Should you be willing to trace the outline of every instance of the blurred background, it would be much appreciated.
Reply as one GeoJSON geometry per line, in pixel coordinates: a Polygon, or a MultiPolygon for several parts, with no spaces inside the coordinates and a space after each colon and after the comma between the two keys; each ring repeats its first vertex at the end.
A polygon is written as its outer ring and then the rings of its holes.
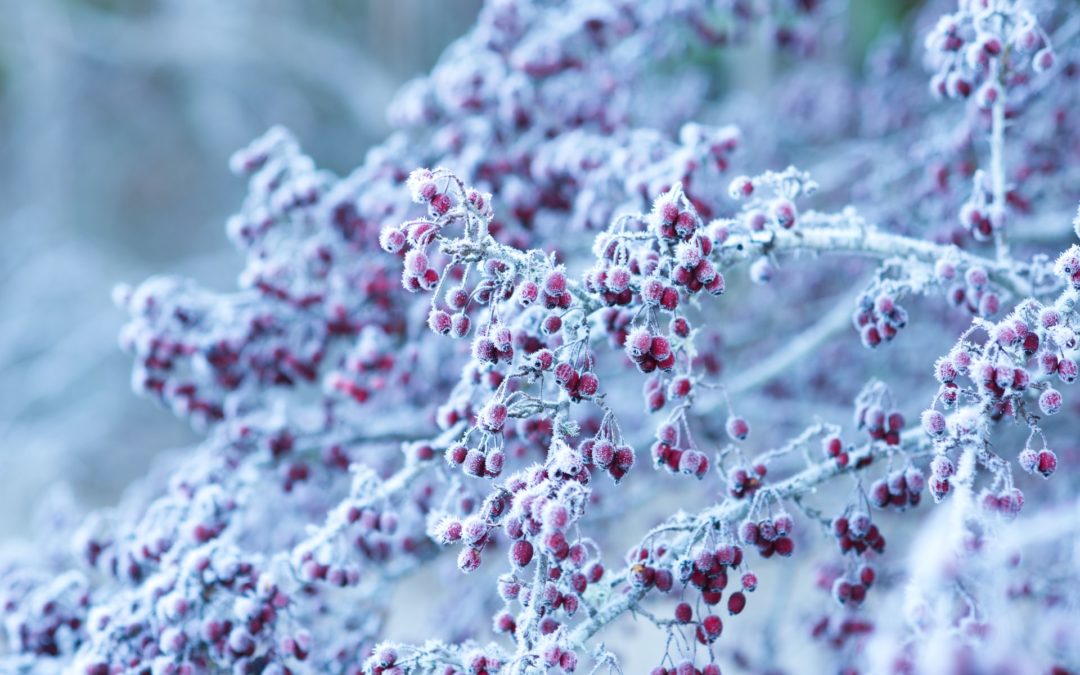
{"type": "MultiPolygon", "coordinates": [[[[274,123],[289,126],[321,167],[343,174],[361,162],[365,150],[388,133],[384,112],[395,90],[409,78],[428,71],[444,47],[473,23],[481,0],[0,0],[0,316],[0,540],[28,533],[31,513],[49,491],[67,490],[87,508],[114,502],[123,487],[145,472],[156,452],[197,442],[199,436],[166,411],[131,394],[128,382],[130,364],[115,343],[125,316],[110,303],[110,291],[116,282],[137,282],[156,272],[190,276],[213,288],[231,288],[239,268],[222,228],[245,194],[244,185],[227,171],[228,156],[274,123]]],[[[867,43],[902,18],[911,0],[853,0],[851,60],[857,64],[867,43]]]]}
{"type": "Polygon", "coordinates": [[[112,503],[126,484],[145,472],[156,451],[196,442],[197,435],[167,412],[129,392],[129,360],[118,350],[116,337],[125,317],[109,300],[112,286],[164,272],[193,276],[212,288],[234,288],[239,265],[224,235],[224,219],[239,207],[246,185],[228,172],[228,155],[277,122],[292,129],[321,166],[342,174],[360,163],[367,148],[387,135],[386,107],[401,82],[428,71],[443,48],[474,21],[480,0],[371,2],[280,0],[0,0],[0,232],[0,437],[0,538],[26,532],[29,514],[47,490],[65,482],[87,506],[112,503]]]}

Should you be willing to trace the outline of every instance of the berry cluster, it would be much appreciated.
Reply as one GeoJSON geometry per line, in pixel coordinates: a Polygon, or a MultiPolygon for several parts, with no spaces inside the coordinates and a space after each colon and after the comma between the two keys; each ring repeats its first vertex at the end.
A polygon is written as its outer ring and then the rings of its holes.
{"type": "Polygon", "coordinates": [[[889,342],[896,337],[898,331],[907,325],[908,317],[906,310],[898,304],[892,296],[886,293],[882,293],[874,297],[866,294],[860,298],[852,318],[854,324],[859,333],[864,346],[872,348],[877,346],[884,342],[889,342]]]}
{"type": "Polygon", "coordinates": [[[1014,487],[996,493],[988,489],[982,491],[979,502],[987,512],[996,514],[1006,519],[1011,519],[1016,517],[1022,509],[1024,504],[1024,496],[1022,491],[1014,487]]]}
{"type": "Polygon", "coordinates": [[[962,284],[957,278],[957,269],[954,264],[940,260],[935,267],[936,278],[943,283],[950,284],[947,298],[952,305],[958,307],[966,307],[969,312],[985,318],[993,317],[999,312],[1001,300],[999,294],[992,285],[987,270],[981,266],[970,267],[965,271],[962,284]]]}
{"type": "Polygon", "coordinates": [[[654,203],[650,221],[651,226],[658,237],[672,245],[690,240],[698,230],[701,225],[701,221],[696,209],[689,205],[680,186],[658,198],[654,203]]]}
{"type": "MultiPolygon", "coordinates": [[[[577,369],[570,361],[561,361],[554,366],[553,373],[555,381],[559,386],[569,397],[572,401],[576,402],[596,396],[599,390],[599,378],[591,369],[593,360],[590,355],[586,355],[579,360],[585,364],[577,369]]],[[[547,362],[547,355],[542,355],[540,360],[543,364],[547,362]]]]}
{"type": "Polygon", "coordinates": [[[655,468],[664,468],[670,473],[694,476],[701,480],[708,472],[710,467],[710,461],[707,455],[694,447],[680,448],[680,432],[677,422],[666,422],[658,427],[655,433],[656,439],[651,448],[651,454],[655,468]]]}
{"type": "MultiPolygon", "coordinates": [[[[840,468],[847,467],[850,462],[855,449],[850,445],[845,445],[843,441],[839,435],[834,433],[828,435],[823,438],[821,443],[822,453],[826,460],[833,460],[840,468]]],[[[862,455],[859,459],[865,459],[862,455]]]]}
{"type": "Polygon", "coordinates": [[[865,429],[872,441],[883,441],[889,446],[896,446],[900,444],[902,431],[905,423],[904,415],[892,406],[892,394],[882,383],[874,381],[865,387],[856,400],[855,411],[855,422],[858,429],[865,429]]]}
{"type": "Polygon", "coordinates": [[[785,512],[770,517],[766,517],[756,521],[749,519],[743,522],[739,528],[739,538],[746,546],[756,546],[760,555],[764,558],[771,558],[774,554],[784,557],[790,557],[794,551],[794,541],[792,537],[794,522],[791,516],[785,512]]]}
{"type": "MultiPolygon", "coordinates": [[[[744,175],[736,177],[729,185],[728,192],[732,199],[743,202],[741,220],[745,229],[751,232],[759,232],[771,227],[778,230],[789,230],[796,227],[799,215],[796,199],[813,195],[819,187],[807,174],[790,167],[781,172],[767,172],[752,178],[744,175]]],[[[712,231],[722,242],[725,233],[718,227],[712,231]]]]}
{"type": "Polygon", "coordinates": [[[757,491],[762,487],[767,470],[766,466],[761,463],[754,463],[751,467],[735,466],[728,472],[727,483],[728,494],[735,499],[743,499],[754,496],[757,491]]]}
{"type": "Polygon", "coordinates": [[[606,471],[617,484],[629,471],[633,467],[635,456],[634,449],[630,446],[621,442],[620,434],[614,426],[614,422],[609,416],[602,421],[600,429],[595,436],[585,439],[579,443],[578,450],[585,464],[590,465],[602,471],[606,471]]]}
{"type": "Polygon", "coordinates": [[[874,481],[870,487],[869,498],[872,505],[881,509],[891,507],[901,511],[909,506],[914,507],[920,503],[923,489],[926,483],[924,473],[914,466],[909,466],[905,469],[898,469],[890,472],[885,476],[874,481]]]}
{"type": "Polygon", "coordinates": [[[639,326],[632,329],[627,335],[624,348],[627,355],[637,366],[642,373],[650,373],[658,369],[667,372],[671,372],[675,364],[675,353],[668,337],[654,333],[644,326],[639,326]]]}
{"type": "Polygon", "coordinates": [[[987,1],[962,2],[957,12],[943,16],[926,40],[927,50],[936,62],[937,71],[930,83],[931,91],[940,97],[967,98],[978,88],[979,101],[986,107],[1005,96],[1001,86],[1026,68],[1040,74],[1053,66],[1054,58],[1049,39],[1025,3],[987,1]]]}
{"type": "MultiPolygon", "coordinates": [[[[671,270],[670,280],[675,286],[685,288],[691,295],[704,289],[713,295],[722,295],[727,287],[724,277],[708,258],[713,249],[712,238],[700,233],[692,239],[678,244],[675,248],[674,257],[674,265],[671,270]]],[[[663,295],[668,289],[660,290],[654,282],[651,288],[645,289],[648,293],[646,300],[657,297],[659,291],[659,304],[663,305],[663,295]]]]}
{"type": "Polygon", "coordinates": [[[865,599],[867,591],[874,582],[876,574],[873,566],[867,562],[867,557],[872,553],[883,554],[885,547],[885,539],[867,512],[848,507],[843,513],[832,520],[831,529],[841,552],[852,556],[846,573],[837,577],[832,586],[833,597],[841,605],[860,605],[865,599]]]}
{"type": "Polygon", "coordinates": [[[1029,447],[1025,447],[1019,454],[1018,459],[1018,463],[1023,470],[1029,473],[1038,473],[1047,479],[1057,468],[1058,461],[1056,454],[1051,450],[1047,448],[1043,448],[1037,451],[1029,447]]]}

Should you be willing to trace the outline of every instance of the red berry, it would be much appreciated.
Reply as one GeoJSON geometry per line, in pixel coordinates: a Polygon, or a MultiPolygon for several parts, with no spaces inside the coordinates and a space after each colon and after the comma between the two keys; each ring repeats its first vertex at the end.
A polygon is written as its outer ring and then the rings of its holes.
{"type": "Polygon", "coordinates": [[[737,591],[729,596],[728,603],[728,610],[731,615],[737,615],[744,609],[746,602],[746,596],[741,592],[737,591]]]}

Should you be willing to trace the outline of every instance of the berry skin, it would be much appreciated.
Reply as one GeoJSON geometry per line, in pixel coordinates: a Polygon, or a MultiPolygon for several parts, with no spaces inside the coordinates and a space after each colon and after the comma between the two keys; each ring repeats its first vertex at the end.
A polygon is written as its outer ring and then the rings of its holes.
{"type": "Polygon", "coordinates": [[[723,627],[723,623],[719,616],[713,615],[708,615],[703,620],[701,626],[711,641],[718,637],[722,633],[723,627]]]}
{"type": "Polygon", "coordinates": [[[553,335],[561,330],[562,324],[562,319],[558,316],[553,314],[546,317],[543,322],[541,329],[544,335],[553,335]]]}
{"type": "Polygon", "coordinates": [[[822,449],[826,458],[834,458],[840,455],[843,450],[843,443],[839,436],[831,435],[822,440],[822,449]]]}
{"type": "Polygon", "coordinates": [[[1042,449],[1037,456],[1036,469],[1044,478],[1048,478],[1057,469],[1057,458],[1054,452],[1047,449],[1042,449]]]}
{"type": "Polygon", "coordinates": [[[684,376],[680,376],[673,379],[669,387],[668,396],[672,399],[680,399],[689,396],[693,387],[692,379],[684,376]]]}
{"type": "Polygon", "coordinates": [[[433,310],[429,313],[428,320],[429,328],[436,334],[446,335],[450,333],[452,328],[452,319],[449,313],[442,310],[433,310]]]}
{"type": "Polygon", "coordinates": [[[859,568],[857,576],[861,585],[867,588],[873,585],[876,575],[874,568],[868,564],[864,564],[859,568]]]}
{"type": "Polygon", "coordinates": [[[794,541],[789,537],[783,536],[785,537],[778,537],[774,543],[776,553],[783,557],[790,557],[794,550],[794,541]]]}
{"type": "Polygon", "coordinates": [[[850,525],[848,518],[843,516],[839,516],[832,521],[832,530],[835,537],[842,537],[848,533],[850,525]]]}
{"type": "Polygon", "coordinates": [[[526,567],[532,560],[534,553],[533,545],[529,542],[525,540],[519,540],[514,542],[510,549],[510,559],[513,564],[518,567],[526,567]]]}
{"type": "Polygon", "coordinates": [[[764,519],[758,523],[758,535],[760,539],[767,542],[771,542],[777,540],[777,533],[774,525],[770,519],[764,519]]]}
{"type": "Polygon", "coordinates": [[[743,589],[748,592],[753,592],[757,586],[757,575],[751,572],[745,572],[741,578],[741,584],[743,589]]]}
{"type": "Polygon", "coordinates": [[[467,452],[463,465],[464,471],[469,475],[477,477],[482,477],[485,473],[485,457],[483,453],[476,449],[472,449],[467,452]]]}
{"type": "Polygon", "coordinates": [[[681,338],[685,338],[690,335],[691,329],[690,323],[684,317],[674,317],[670,323],[670,329],[672,333],[681,338]]]}
{"type": "Polygon", "coordinates": [[[741,592],[737,591],[729,596],[728,601],[728,610],[731,615],[737,615],[745,608],[746,600],[746,596],[741,592]]]}
{"type": "Polygon", "coordinates": [[[615,455],[615,446],[609,440],[602,440],[595,443],[592,451],[593,463],[598,467],[602,469],[606,469],[614,463],[615,455]]]}
{"type": "Polygon", "coordinates": [[[656,435],[657,440],[665,444],[673,446],[678,442],[678,429],[674,424],[666,423],[657,428],[656,435]]]}
{"type": "Polygon", "coordinates": [[[834,598],[838,604],[843,605],[847,604],[852,598],[852,584],[848,581],[842,578],[838,578],[834,583],[832,589],[832,593],[834,598]]]}
{"type": "Polygon", "coordinates": [[[674,614],[676,621],[683,624],[690,623],[693,614],[691,606],[687,602],[682,602],[676,606],[674,614]]]}
{"type": "Polygon", "coordinates": [[[598,392],[599,388],[599,380],[597,376],[591,372],[587,372],[580,375],[578,380],[577,393],[581,398],[590,398],[598,392]]]}
{"type": "Polygon", "coordinates": [[[935,501],[940,501],[950,492],[951,488],[950,482],[947,479],[936,476],[929,481],[930,491],[935,501]]]}
{"type": "Polygon", "coordinates": [[[709,463],[708,459],[703,453],[693,450],[688,450],[682,453],[679,464],[679,471],[685,475],[694,475],[701,478],[707,473],[709,463]]]}

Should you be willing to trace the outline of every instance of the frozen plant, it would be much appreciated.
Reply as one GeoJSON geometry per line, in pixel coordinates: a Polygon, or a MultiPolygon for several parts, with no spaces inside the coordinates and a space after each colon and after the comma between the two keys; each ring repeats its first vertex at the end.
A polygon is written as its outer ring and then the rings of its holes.
{"type": "Polygon", "coordinates": [[[1075,487],[1080,255],[1069,220],[1078,200],[1078,18],[1066,4],[1017,0],[931,1],[896,38],[875,44],[863,68],[842,65],[846,2],[490,0],[472,31],[453,45],[431,74],[406,86],[390,114],[399,129],[345,178],[318,169],[287,130],[275,128],[232,157],[231,169],[248,180],[248,197],[226,228],[244,260],[236,292],[219,294],[186,280],[157,277],[115,295],[132,317],[120,340],[135,361],[133,387],[205,430],[206,440],[136,486],[116,508],[85,515],[0,565],[5,669],[88,673],[422,673],[651,672],[658,675],[733,672],[1070,672],[1079,666],[1075,487]],[[729,50],[745,60],[767,53],[787,65],[752,105],[714,78],[713,63],[729,50]]]}

